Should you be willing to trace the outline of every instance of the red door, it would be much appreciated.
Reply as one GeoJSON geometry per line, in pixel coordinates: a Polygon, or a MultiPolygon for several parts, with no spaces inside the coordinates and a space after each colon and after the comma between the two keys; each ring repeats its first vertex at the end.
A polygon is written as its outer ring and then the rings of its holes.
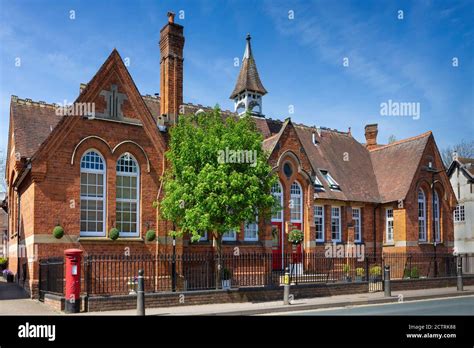
{"type": "Polygon", "coordinates": [[[280,221],[272,221],[272,238],[273,236],[272,245],[272,266],[273,270],[281,270],[284,268],[283,259],[283,240],[284,234],[283,223],[280,221]]]}

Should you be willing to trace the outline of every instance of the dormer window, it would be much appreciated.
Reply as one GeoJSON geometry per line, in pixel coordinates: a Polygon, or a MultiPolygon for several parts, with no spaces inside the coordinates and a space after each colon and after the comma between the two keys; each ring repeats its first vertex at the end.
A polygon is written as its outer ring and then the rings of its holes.
{"type": "Polygon", "coordinates": [[[316,137],[316,133],[314,131],[312,134],[312,141],[313,145],[318,145],[318,141],[316,137]]]}
{"type": "Polygon", "coordinates": [[[324,189],[323,185],[319,179],[315,174],[312,178],[313,179],[313,183],[314,189],[316,191],[324,191],[324,189]]]}
{"type": "Polygon", "coordinates": [[[334,190],[340,190],[340,186],[339,185],[329,173],[327,170],[320,170],[321,173],[325,179],[328,183],[330,188],[334,190]]]}

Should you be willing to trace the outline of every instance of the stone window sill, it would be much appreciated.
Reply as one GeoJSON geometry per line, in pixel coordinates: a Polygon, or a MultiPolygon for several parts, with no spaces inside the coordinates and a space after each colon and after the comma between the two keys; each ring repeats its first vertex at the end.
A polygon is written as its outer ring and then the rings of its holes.
{"type": "Polygon", "coordinates": [[[145,239],[138,237],[124,237],[120,238],[120,237],[114,241],[107,237],[79,237],[77,242],[99,242],[103,243],[126,242],[130,242],[143,243],[145,239]]]}

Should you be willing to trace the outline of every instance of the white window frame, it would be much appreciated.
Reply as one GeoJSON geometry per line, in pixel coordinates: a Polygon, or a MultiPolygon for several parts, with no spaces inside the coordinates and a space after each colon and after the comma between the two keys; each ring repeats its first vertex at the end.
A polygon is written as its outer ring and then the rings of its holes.
{"type": "Polygon", "coordinates": [[[199,241],[208,241],[208,234],[206,230],[203,235],[200,237],[199,241]]]}
{"type": "Polygon", "coordinates": [[[434,201],[435,210],[434,208],[435,231],[435,239],[436,243],[441,241],[440,218],[440,202],[438,193],[435,190],[434,201]]]}
{"type": "Polygon", "coordinates": [[[354,242],[361,243],[362,241],[362,234],[361,215],[361,208],[357,207],[353,208],[352,209],[352,218],[354,222],[354,242]],[[354,216],[354,214],[356,211],[358,216],[354,216]],[[357,228],[358,230],[358,238],[356,238],[357,234],[357,228]]]}
{"type": "MultiPolygon", "coordinates": [[[[102,201],[103,208],[102,211],[103,216],[102,231],[96,231],[92,232],[80,230],[80,236],[89,237],[106,237],[106,217],[107,195],[106,179],[107,175],[107,168],[105,159],[101,153],[101,152],[94,148],[90,148],[84,152],[79,163],[80,170],[80,174],[84,173],[97,174],[102,174],[102,183],[103,189],[102,198],[94,197],[82,196],[80,188],[80,201],[84,200],[91,201],[102,201]],[[102,159],[103,170],[99,170],[87,168],[82,168],[82,164],[84,157],[88,154],[93,152],[95,153],[102,159]]],[[[80,214],[82,213],[82,203],[81,205],[80,214]]],[[[80,226],[82,221],[80,217],[80,226]]],[[[85,220],[87,224],[89,220],[85,220]]]]}
{"type": "Polygon", "coordinates": [[[331,206],[331,240],[334,242],[341,242],[342,233],[341,232],[341,227],[342,229],[341,222],[341,207],[339,206],[331,206]],[[337,224],[338,230],[336,231],[338,238],[333,238],[333,232],[334,234],[333,228],[334,224],[332,223],[337,220],[337,224]],[[337,210],[337,216],[334,214],[337,210]]]}
{"type": "Polygon", "coordinates": [[[258,241],[258,234],[259,230],[258,225],[258,217],[257,215],[254,222],[246,223],[244,226],[244,241],[258,241]],[[249,232],[250,231],[250,227],[254,228],[256,233],[255,232],[255,237],[247,237],[247,232],[249,232]]]}
{"type": "Polygon", "coordinates": [[[303,194],[302,187],[298,181],[294,181],[290,187],[290,222],[301,223],[302,223],[303,217],[303,210],[302,212],[303,204],[303,194]],[[294,189],[297,185],[299,192],[300,193],[293,193],[294,189]],[[300,216],[297,218],[293,218],[294,213],[300,216]],[[299,204],[299,209],[296,208],[299,204]],[[291,208],[291,205],[293,205],[293,208],[291,208]],[[296,203],[297,201],[298,203],[297,205],[296,203]]]}
{"type": "Polygon", "coordinates": [[[394,241],[394,209],[390,207],[386,208],[385,219],[385,238],[387,243],[393,243],[394,241]],[[391,210],[391,216],[388,215],[391,210]]]}
{"type": "Polygon", "coordinates": [[[278,201],[280,205],[281,209],[277,212],[277,215],[272,215],[271,220],[271,221],[278,222],[282,222],[283,220],[283,189],[281,184],[279,180],[275,185],[272,186],[271,192],[276,201],[278,201]],[[274,190],[276,186],[278,187],[278,191],[274,190]]]}
{"type": "MultiPolygon", "coordinates": [[[[134,156],[129,153],[124,153],[119,156],[116,162],[116,177],[121,176],[135,177],[137,180],[136,190],[137,192],[137,199],[122,199],[124,198],[118,199],[116,196],[116,202],[127,203],[136,203],[136,221],[135,221],[137,229],[135,232],[126,232],[120,231],[120,237],[140,237],[140,167],[138,162],[134,156]],[[119,172],[117,168],[118,163],[123,156],[130,156],[133,161],[134,161],[137,168],[137,172],[135,173],[119,172]]],[[[116,215],[116,223],[118,223],[118,219],[116,215]]],[[[117,179],[116,184],[117,186],[117,179]]]]}
{"type": "Polygon", "coordinates": [[[330,174],[329,171],[325,170],[320,170],[320,172],[327,182],[330,188],[331,189],[336,190],[340,190],[340,186],[336,181],[330,174]]]}
{"type": "Polygon", "coordinates": [[[315,238],[316,242],[324,242],[325,240],[325,226],[324,209],[324,205],[314,205],[314,213],[315,233],[315,238]],[[317,226],[319,225],[316,221],[316,219],[320,219],[321,223],[320,224],[322,229],[321,234],[322,234],[322,238],[317,238],[318,234],[317,226]],[[321,208],[320,212],[322,213],[320,214],[316,214],[317,209],[321,208]]]}
{"type": "Polygon", "coordinates": [[[423,242],[427,242],[426,213],[426,196],[423,190],[419,189],[417,194],[418,210],[418,235],[419,241],[423,242]],[[423,212],[422,216],[420,216],[420,212],[423,212]]]}
{"type": "Polygon", "coordinates": [[[465,222],[465,209],[464,204],[459,204],[455,207],[454,214],[454,222],[456,223],[460,223],[465,222]]]}
{"type": "Polygon", "coordinates": [[[237,231],[234,229],[228,231],[222,235],[222,241],[236,241],[237,237],[237,231]]]}

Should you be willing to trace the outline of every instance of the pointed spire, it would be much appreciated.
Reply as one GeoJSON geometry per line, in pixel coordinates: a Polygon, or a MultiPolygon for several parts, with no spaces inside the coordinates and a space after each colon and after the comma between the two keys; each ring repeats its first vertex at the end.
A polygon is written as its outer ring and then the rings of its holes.
{"type": "Polygon", "coordinates": [[[255,60],[252,53],[250,40],[251,40],[250,34],[247,34],[246,41],[247,39],[246,47],[243,58],[240,72],[234,89],[229,99],[233,99],[242,92],[246,91],[259,93],[262,96],[266,94],[267,92],[262,83],[259,77],[256,65],[255,60]]]}

